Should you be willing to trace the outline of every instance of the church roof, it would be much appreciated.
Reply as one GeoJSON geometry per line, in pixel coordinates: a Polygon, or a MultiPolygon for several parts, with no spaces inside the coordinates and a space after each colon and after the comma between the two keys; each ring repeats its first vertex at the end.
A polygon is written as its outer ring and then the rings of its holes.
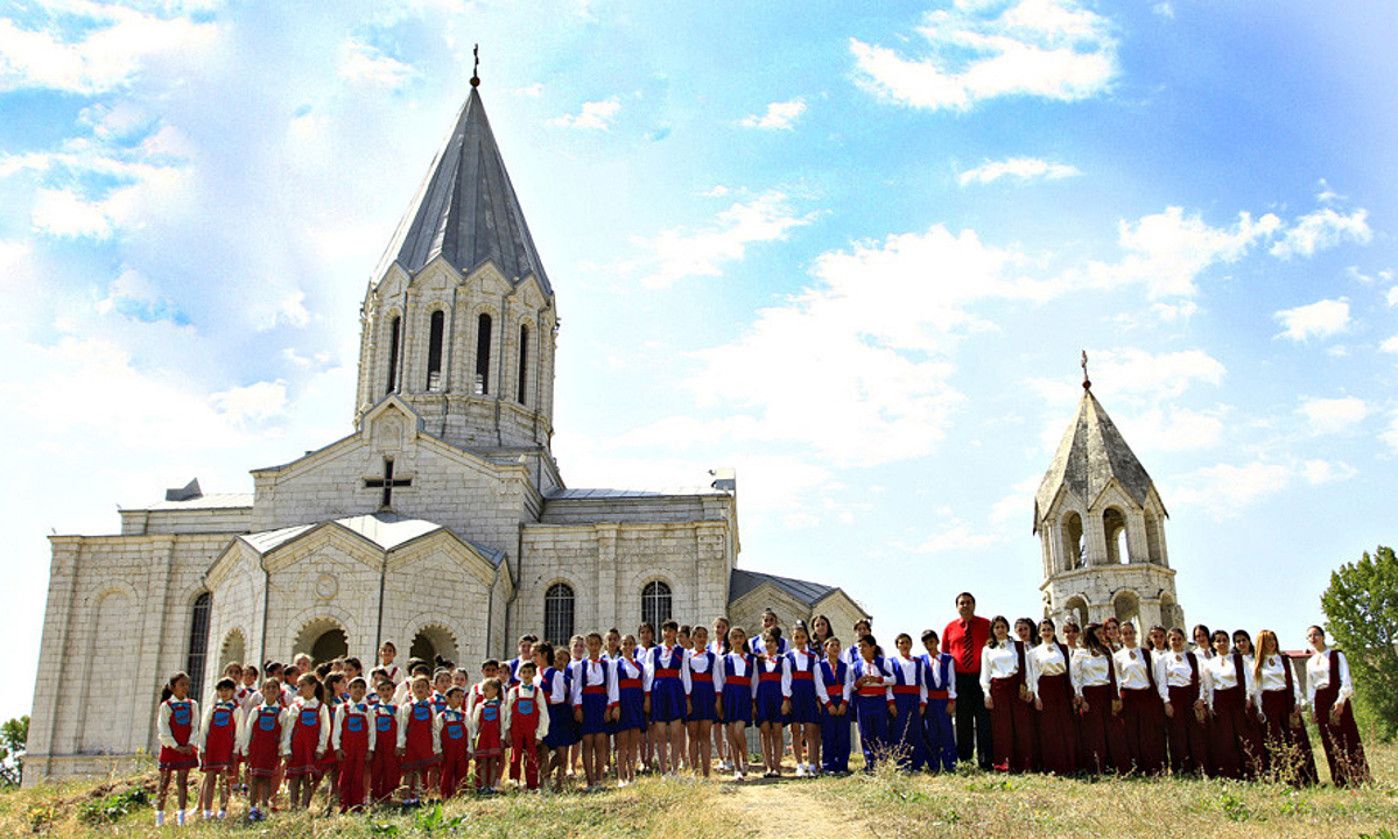
{"type": "Polygon", "coordinates": [[[410,207],[401,220],[374,276],[377,282],[395,261],[412,274],[440,255],[463,273],[472,271],[489,260],[511,281],[533,274],[546,295],[553,293],[488,121],[477,87],[473,87],[455,122],[452,132],[435,158],[410,207]]]}
{"type": "Polygon", "coordinates": [[[550,489],[545,496],[548,501],[567,500],[625,498],[661,498],[709,495],[727,495],[725,491],[709,487],[684,487],[645,489],[575,488],[560,488],[550,489]]]}
{"type": "MultiPolygon", "coordinates": [[[[264,554],[326,524],[338,525],[362,537],[385,551],[390,551],[417,538],[449,528],[426,520],[400,517],[386,512],[338,519],[332,521],[284,528],[245,535],[241,538],[260,553],[264,554]]],[[[462,540],[497,567],[504,558],[503,553],[468,540],[462,540]]]]}
{"type": "Polygon", "coordinates": [[[1086,503],[1091,504],[1114,479],[1134,501],[1143,506],[1152,487],[1151,479],[1089,387],[1085,388],[1075,419],[1065,432],[1053,460],[1036,493],[1034,525],[1036,531],[1041,518],[1051,506],[1060,489],[1065,486],[1086,503]]]}
{"type": "Polygon", "coordinates": [[[806,605],[812,606],[839,589],[818,583],[745,570],[734,569],[730,575],[729,601],[735,601],[766,583],[771,583],[780,590],[806,605]]]}
{"type": "Polygon", "coordinates": [[[255,499],[253,493],[213,493],[180,500],[164,500],[136,507],[121,507],[125,511],[156,511],[251,508],[255,499]]]}

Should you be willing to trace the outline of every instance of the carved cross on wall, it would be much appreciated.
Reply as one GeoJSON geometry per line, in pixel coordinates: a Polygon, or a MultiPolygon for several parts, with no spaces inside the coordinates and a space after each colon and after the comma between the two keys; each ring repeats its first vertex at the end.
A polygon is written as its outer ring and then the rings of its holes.
{"type": "Polygon", "coordinates": [[[411,478],[394,479],[394,461],[390,458],[384,458],[384,478],[365,479],[365,488],[382,488],[381,508],[390,508],[392,503],[392,492],[394,487],[409,487],[413,483],[411,478]]]}

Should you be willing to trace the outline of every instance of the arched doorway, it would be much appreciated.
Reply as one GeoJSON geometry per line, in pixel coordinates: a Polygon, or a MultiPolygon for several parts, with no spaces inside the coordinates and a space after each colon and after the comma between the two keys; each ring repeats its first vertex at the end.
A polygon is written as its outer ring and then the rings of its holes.
{"type": "Polygon", "coordinates": [[[348,640],[346,631],[335,619],[326,617],[316,619],[305,625],[298,634],[292,650],[293,655],[306,652],[317,663],[322,663],[338,657],[348,656],[348,640]]]}
{"type": "Polygon", "coordinates": [[[430,624],[420,628],[412,640],[409,651],[409,656],[433,663],[437,657],[459,663],[457,658],[458,650],[454,634],[448,629],[438,624],[430,624]]]}
{"type": "Polygon", "coordinates": [[[227,634],[220,648],[219,661],[219,674],[230,663],[244,663],[245,655],[245,639],[240,629],[234,629],[227,634]]]}

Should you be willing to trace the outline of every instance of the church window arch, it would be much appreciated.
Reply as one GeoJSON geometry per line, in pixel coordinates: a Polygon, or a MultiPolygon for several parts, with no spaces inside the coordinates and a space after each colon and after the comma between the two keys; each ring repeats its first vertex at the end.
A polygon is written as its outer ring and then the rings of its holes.
{"type": "Polygon", "coordinates": [[[527,405],[528,355],[530,331],[528,324],[521,323],[519,333],[517,391],[517,397],[516,401],[522,405],[527,405]]]}
{"type": "Polygon", "coordinates": [[[443,386],[442,365],[445,325],[445,314],[443,310],[437,309],[431,312],[429,319],[429,332],[426,389],[430,391],[441,391],[443,386]]]}
{"type": "Polygon", "coordinates": [[[492,337],[492,318],[489,313],[483,312],[477,318],[477,340],[475,374],[475,379],[473,391],[476,395],[486,395],[490,393],[490,376],[492,337]]]}
{"type": "Polygon", "coordinates": [[[672,617],[672,594],[671,587],[665,582],[658,580],[654,580],[645,584],[642,590],[641,601],[641,622],[650,623],[658,632],[662,622],[672,617]]]}
{"type": "Polygon", "coordinates": [[[1114,614],[1121,623],[1132,622],[1137,623],[1139,629],[1140,597],[1132,590],[1122,590],[1115,594],[1112,601],[1114,614]]]}
{"type": "Polygon", "coordinates": [[[397,313],[390,317],[388,332],[388,353],[386,393],[392,393],[396,391],[398,383],[399,349],[401,341],[401,318],[397,313]]]}
{"type": "Polygon", "coordinates": [[[1126,519],[1121,510],[1115,507],[1109,507],[1103,513],[1103,531],[1106,543],[1108,564],[1122,564],[1130,561],[1127,538],[1126,519]]]}
{"type": "Polygon", "coordinates": [[[565,582],[557,582],[548,587],[544,600],[544,639],[553,645],[566,644],[574,633],[575,597],[573,588],[565,582]]]}
{"type": "Polygon", "coordinates": [[[219,673],[230,663],[244,663],[246,654],[246,644],[244,635],[241,629],[233,629],[228,632],[220,646],[219,661],[219,673]]]}
{"type": "Polygon", "coordinates": [[[1085,629],[1089,622],[1089,610],[1087,600],[1082,595],[1076,595],[1069,598],[1064,605],[1067,620],[1071,620],[1077,623],[1080,629],[1085,629]]]}
{"type": "Polygon", "coordinates": [[[319,617],[303,625],[294,642],[292,655],[303,653],[308,654],[318,664],[348,654],[348,636],[340,622],[331,617],[319,617]]]}
{"type": "Polygon", "coordinates": [[[439,656],[444,659],[458,662],[458,645],[454,634],[446,627],[439,624],[429,624],[420,628],[414,636],[409,649],[409,658],[419,658],[433,663],[439,656]]]}
{"type": "Polygon", "coordinates": [[[1063,517],[1061,529],[1062,535],[1063,570],[1069,571],[1085,567],[1085,557],[1084,532],[1082,517],[1076,512],[1069,512],[1063,517]]]}
{"type": "Polygon", "coordinates": [[[1147,556],[1150,563],[1160,565],[1164,565],[1163,552],[1161,546],[1160,519],[1148,510],[1144,515],[1145,525],[1145,533],[1147,544],[1147,556]]]}
{"type": "Polygon", "coordinates": [[[211,593],[204,591],[197,596],[192,606],[186,671],[191,680],[189,695],[199,701],[203,701],[203,690],[204,674],[206,662],[212,600],[211,593]]]}

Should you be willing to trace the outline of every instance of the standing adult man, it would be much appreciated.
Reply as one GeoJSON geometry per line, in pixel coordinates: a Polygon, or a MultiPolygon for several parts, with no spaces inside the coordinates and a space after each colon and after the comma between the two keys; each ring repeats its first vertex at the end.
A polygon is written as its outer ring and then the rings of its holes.
{"type": "Polygon", "coordinates": [[[976,600],[970,592],[963,592],[956,597],[955,603],[959,617],[947,625],[942,636],[944,651],[952,656],[955,664],[957,701],[955,711],[957,748],[959,760],[970,761],[974,752],[982,769],[991,769],[991,719],[980,683],[981,655],[990,635],[990,624],[987,619],[975,615],[976,600]]]}

